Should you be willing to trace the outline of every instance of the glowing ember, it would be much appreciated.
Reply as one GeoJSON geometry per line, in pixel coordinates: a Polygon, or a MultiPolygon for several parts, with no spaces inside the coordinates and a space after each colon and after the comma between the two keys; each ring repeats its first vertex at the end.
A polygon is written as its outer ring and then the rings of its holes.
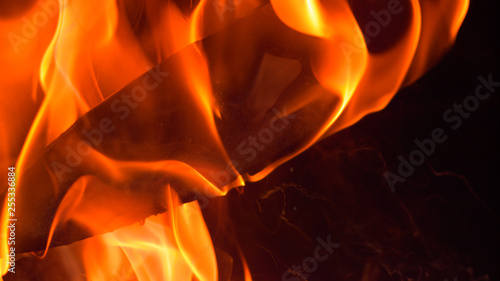
{"type": "MultiPolygon", "coordinates": [[[[221,0],[181,1],[42,0],[6,3],[8,13],[0,13],[0,35],[7,39],[0,42],[2,69],[1,151],[3,168],[15,163],[16,231],[16,252],[18,259],[47,268],[64,266],[66,274],[53,270],[43,270],[48,279],[129,280],[219,280],[221,266],[232,267],[232,261],[218,267],[216,254],[199,205],[212,197],[223,196],[231,189],[263,178],[281,164],[297,155],[321,139],[353,124],[369,113],[383,109],[401,87],[414,81],[439,59],[452,44],[467,10],[468,0],[413,1],[401,0],[369,1],[346,1],[221,0]],[[25,253],[33,251],[44,258],[40,261],[25,253]]],[[[8,274],[10,245],[6,228],[9,222],[8,190],[4,190],[5,202],[2,214],[1,268],[3,275],[8,274]]],[[[251,271],[238,247],[244,278],[251,281],[251,271]]]]}

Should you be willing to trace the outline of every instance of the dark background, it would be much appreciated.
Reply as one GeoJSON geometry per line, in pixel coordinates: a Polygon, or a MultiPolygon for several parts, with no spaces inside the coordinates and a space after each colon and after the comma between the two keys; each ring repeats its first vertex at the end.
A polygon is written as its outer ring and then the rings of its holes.
{"type": "MultiPolygon", "coordinates": [[[[215,199],[206,211],[207,223],[211,229],[218,252],[227,252],[234,257],[233,280],[243,280],[237,252],[232,246],[235,242],[241,246],[255,280],[282,280],[283,273],[313,254],[318,236],[324,239],[329,235],[342,245],[312,273],[295,272],[296,279],[284,280],[437,280],[500,280],[499,263],[499,192],[499,121],[500,87],[454,131],[443,119],[443,113],[455,103],[461,104],[466,96],[473,95],[478,82],[477,77],[492,74],[494,81],[500,81],[500,20],[497,1],[472,0],[455,45],[445,57],[414,84],[400,91],[384,110],[367,116],[355,125],[322,141],[291,161],[280,167],[261,182],[249,184],[242,193],[233,190],[227,197],[215,199]],[[397,183],[395,193],[391,192],[383,176],[386,170],[396,173],[400,155],[406,158],[416,147],[413,140],[430,138],[433,128],[442,127],[448,137],[404,183],[397,183]],[[230,219],[216,219],[210,214],[222,210],[230,214],[230,219]],[[238,237],[236,242],[229,237],[238,237]]],[[[219,257],[219,267],[230,262],[219,257]]]]}

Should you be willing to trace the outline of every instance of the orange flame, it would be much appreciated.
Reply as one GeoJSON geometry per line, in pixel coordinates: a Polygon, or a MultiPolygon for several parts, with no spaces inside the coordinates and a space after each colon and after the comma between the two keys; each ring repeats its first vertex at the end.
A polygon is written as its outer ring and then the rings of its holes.
{"type": "Polygon", "coordinates": [[[201,215],[201,211],[196,202],[181,205],[174,193],[169,193],[167,198],[169,203],[168,212],[160,216],[148,218],[142,226],[138,224],[118,230],[112,233],[104,235],[100,238],[86,241],[82,253],[88,280],[122,280],[127,276],[133,276],[140,280],[192,280],[194,276],[199,280],[208,281],[217,280],[217,274],[214,251],[208,231],[201,215]],[[102,249],[106,249],[107,253],[97,256],[96,253],[102,253],[102,249]]]}
{"type": "MultiPolygon", "coordinates": [[[[90,280],[124,280],[129,277],[144,280],[219,280],[215,252],[200,206],[195,202],[183,204],[174,182],[209,197],[224,196],[231,188],[261,179],[278,166],[306,149],[321,139],[353,124],[367,114],[383,109],[401,87],[414,81],[439,59],[452,44],[467,11],[469,0],[416,1],[387,0],[376,10],[360,11],[346,0],[336,1],[303,0],[297,1],[271,0],[270,4],[257,0],[204,0],[184,6],[173,1],[42,0],[19,13],[0,18],[0,35],[10,39],[0,43],[0,61],[4,67],[0,77],[1,99],[0,132],[10,137],[0,138],[1,163],[5,167],[15,162],[18,170],[18,201],[21,206],[37,186],[30,186],[29,169],[64,137],[71,144],[80,140],[67,132],[80,124],[91,126],[88,116],[155,65],[168,60],[176,82],[152,90],[156,98],[177,95],[176,104],[144,102],[151,114],[137,117],[141,124],[154,124],[157,111],[180,111],[168,116],[168,124],[160,123],[168,130],[177,153],[167,159],[163,158],[165,146],[151,149],[158,155],[153,159],[123,159],[109,155],[103,150],[92,148],[79,168],[85,170],[66,188],[50,173],[51,189],[39,196],[42,203],[56,204],[42,258],[50,260],[66,257],[66,267],[90,280]],[[167,213],[147,218],[143,224],[128,225],[143,201],[128,195],[134,193],[126,183],[145,175],[166,178],[168,183],[161,182],[162,204],[167,213]],[[97,235],[73,245],[50,249],[56,233],[74,234],[78,239],[97,235]],[[256,144],[256,135],[268,145],[275,136],[271,128],[276,132],[286,130],[292,133],[289,142],[271,148],[256,144]],[[248,152],[254,157],[242,169],[232,158],[231,144],[242,155],[248,152]],[[211,175],[222,170],[230,175],[223,181],[218,181],[211,175]],[[384,28],[396,30],[394,38],[382,33],[384,28]],[[75,224],[89,233],[72,233],[75,224]],[[195,145],[205,148],[202,154],[192,150],[195,145]],[[293,115],[301,117],[292,122],[285,121],[293,115]],[[171,86],[173,93],[164,90],[171,86]]],[[[1,275],[7,274],[7,211],[4,205],[1,218],[1,275]]],[[[120,137],[134,139],[133,132],[126,132],[106,147],[119,151],[122,145],[120,137]]],[[[246,281],[252,280],[250,270],[239,248],[246,281]]],[[[36,213],[36,206],[24,206],[20,214],[36,213]]],[[[146,141],[137,148],[148,150],[153,144],[146,141]]],[[[144,139],[153,138],[157,132],[148,132],[144,139]]],[[[150,207],[147,211],[152,215],[159,210],[150,207]]],[[[28,259],[26,254],[18,253],[18,258],[28,259]]]]}

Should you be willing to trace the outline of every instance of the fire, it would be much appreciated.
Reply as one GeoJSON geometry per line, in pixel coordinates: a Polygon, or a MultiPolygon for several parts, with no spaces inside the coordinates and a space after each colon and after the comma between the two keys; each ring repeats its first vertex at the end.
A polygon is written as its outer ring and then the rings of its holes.
{"type": "MultiPolygon", "coordinates": [[[[170,207],[167,213],[147,219],[142,225],[138,224],[123,228],[111,233],[103,235],[102,238],[83,241],[81,259],[76,258],[74,262],[83,261],[88,280],[126,280],[134,276],[138,280],[191,280],[195,277],[199,280],[217,280],[217,269],[214,250],[200,210],[197,203],[193,202],[181,205],[174,193],[169,193],[167,199],[170,207]],[[108,251],[97,257],[95,253],[100,253],[104,249],[108,251]]],[[[74,254],[72,249],[67,249],[69,255],[74,254]]]]}
{"type": "MultiPolygon", "coordinates": [[[[72,281],[83,275],[89,280],[218,280],[219,271],[214,247],[200,207],[194,200],[223,196],[232,188],[262,179],[275,168],[320,140],[355,123],[367,114],[383,109],[400,88],[416,80],[450,48],[467,11],[469,0],[417,1],[413,0],[362,1],[366,6],[349,1],[219,0],[181,1],[41,0],[25,6],[17,3],[6,4],[10,14],[0,14],[0,34],[6,38],[0,45],[3,70],[0,78],[2,104],[0,128],[3,134],[0,143],[3,168],[15,163],[17,170],[16,211],[19,247],[18,260],[37,260],[24,252],[41,251],[42,261],[32,261],[48,267],[62,262],[72,281]]],[[[1,235],[2,275],[8,274],[9,265],[6,227],[10,219],[4,203],[1,235]]],[[[239,247],[239,251],[245,280],[252,280],[251,272],[239,247]]],[[[49,276],[60,278],[57,271],[50,271],[49,276]]]]}
{"type": "MultiPolygon", "coordinates": [[[[200,209],[197,202],[182,204],[176,196],[167,185],[167,201],[169,211],[163,214],[151,217],[142,222],[122,228],[110,233],[78,242],[69,246],[63,246],[45,253],[42,260],[36,261],[43,266],[51,262],[61,262],[64,267],[63,271],[52,271],[46,272],[46,278],[58,279],[77,280],[84,276],[86,280],[194,280],[218,280],[214,249],[200,209]],[[60,261],[63,257],[64,262],[60,261]]],[[[76,183],[83,189],[86,182],[76,183]]],[[[20,258],[31,259],[27,254],[20,258]]],[[[64,210],[64,214],[71,213],[71,210],[64,210]]],[[[83,223],[87,223],[92,220],[87,220],[83,223]]]]}

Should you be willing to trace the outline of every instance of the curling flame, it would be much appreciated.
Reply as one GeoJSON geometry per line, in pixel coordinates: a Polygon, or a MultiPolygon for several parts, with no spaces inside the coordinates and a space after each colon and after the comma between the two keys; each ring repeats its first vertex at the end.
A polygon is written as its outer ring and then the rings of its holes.
{"type": "Polygon", "coordinates": [[[297,1],[292,4],[286,1],[272,0],[271,3],[278,16],[284,23],[300,32],[310,35],[325,38],[330,36],[328,34],[335,28],[327,28],[331,25],[324,19],[328,17],[323,14],[323,10],[319,1],[313,0],[303,0],[297,1]]]}

